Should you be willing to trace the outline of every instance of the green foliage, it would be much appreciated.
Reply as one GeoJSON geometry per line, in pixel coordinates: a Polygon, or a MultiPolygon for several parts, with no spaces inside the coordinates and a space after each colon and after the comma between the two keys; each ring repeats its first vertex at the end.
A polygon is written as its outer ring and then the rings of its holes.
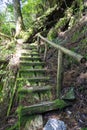
{"type": "MultiPolygon", "coordinates": [[[[3,94],[4,90],[3,92],[4,86],[3,88],[5,81],[6,83],[6,68],[7,64],[5,62],[4,64],[0,64],[0,102],[4,101],[3,100],[4,92],[3,94]]],[[[2,61],[6,61],[6,58],[8,61],[7,57],[9,57],[9,55],[13,53],[13,50],[10,50],[6,49],[6,45],[2,45],[4,46],[0,46],[0,60],[2,61]]]]}
{"type": "Polygon", "coordinates": [[[1,14],[0,12],[0,31],[5,34],[10,35],[10,30],[12,26],[13,28],[14,24],[11,23],[6,20],[8,18],[6,17],[10,17],[9,16],[5,17],[7,16],[3,13],[1,14]]]}
{"type": "Polygon", "coordinates": [[[64,100],[56,99],[55,102],[56,105],[58,105],[58,108],[61,109],[68,105],[64,100]]]}
{"type": "Polygon", "coordinates": [[[19,130],[18,123],[18,122],[13,126],[12,127],[5,129],[8,130],[19,130]]]}
{"type": "Polygon", "coordinates": [[[5,34],[10,35],[9,23],[6,23],[5,14],[1,13],[3,14],[0,13],[0,31],[5,34]]]}
{"type": "Polygon", "coordinates": [[[83,128],[80,130],[87,130],[87,128],[83,128]]]}
{"type": "Polygon", "coordinates": [[[77,0],[77,3],[79,7],[79,10],[81,13],[84,7],[83,6],[83,0],[77,0]]]}
{"type": "Polygon", "coordinates": [[[37,15],[39,15],[39,16],[43,14],[43,5],[41,0],[27,0],[29,1],[25,2],[25,4],[24,4],[22,9],[22,13],[24,20],[24,22],[25,26],[29,28],[30,26],[31,28],[32,22],[36,20],[37,15]]]}
{"type": "MultiPolygon", "coordinates": [[[[3,73],[2,78],[0,81],[0,103],[1,101],[2,103],[8,94],[8,90],[11,95],[14,89],[12,86],[14,85],[13,78],[12,80],[11,74],[11,70],[9,71],[8,72],[7,65],[9,63],[5,64],[7,63],[3,64],[0,66],[0,71],[2,75],[3,73]]],[[[6,46],[5,44],[7,43],[2,43],[2,46],[0,46],[0,60],[5,61],[6,61],[10,60],[11,56],[14,52],[15,48],[15,43],[13,42],[8,43],[6,46]]]]}
{"type": "MultiPolygon", "coordinates": [[[[7,57],[14,53],[15,49],[15,45],[16,46],[14,42],[10,42],[6,45],[4,45],[0,46],[0,59],[2,59],[6,60],[7,57]]],[[[5,41],[4,40],[4,42],[5,42],[5,41]]]]}
{"type": "Polygon", "coordinates": [[[72,37],[71,41],[74,42],[77,40],[78,40],[78,38],[80,34],[80,32],[78,31],[74,33],[72,37]]]}

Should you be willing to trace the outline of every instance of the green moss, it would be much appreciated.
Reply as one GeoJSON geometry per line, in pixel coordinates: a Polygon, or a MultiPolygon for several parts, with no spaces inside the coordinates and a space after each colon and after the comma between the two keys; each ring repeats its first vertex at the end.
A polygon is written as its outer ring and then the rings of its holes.
{"type": "Polygon", "coordinates": [[[61,109],[68,105],[64,100],[56,99],[55,101],[55,105],[58,106],[59,109],[61,109]]]}
{"type": "Polygon", "coordinates": [[[31,116],[28,115],[22,116],[22,111],[21,111],[23,107],[21,106],[18,107],[16,112],[18,113],[18,118],[19,128],[24,127],[27,121],[29,122],[30,121],[35,117],[35,115],[31,115],[31,116]]]}
{"type": "Polygon", "coordinates": [[[28,90],[26,89],[21,88],[18,90],[18,94],[28,94],[33,92],[33,90],[31,89],[28,90]]]}
{"type": "Polygon", "coordinates": [[[51,28],[47,36],[50,41],[51,39],[51,41],[56,38],[58,34],[57,35],[57,30],[55,28],[51,28]]]}
{"type": "Polygon", "coordinates": [[[62,17],[64,18],[61,18],[55,26],[55,27],[57,30],[61,28],[61,27],[65,25],[68,20],[67,21],[67,17],[62,17]]]}

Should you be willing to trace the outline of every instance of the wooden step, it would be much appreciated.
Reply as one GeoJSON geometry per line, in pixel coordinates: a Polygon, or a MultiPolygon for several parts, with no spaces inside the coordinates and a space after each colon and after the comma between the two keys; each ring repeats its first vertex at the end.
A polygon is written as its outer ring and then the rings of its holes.
{"type": "Polygon", "coordinates": [[[44,73],[48,70],[46,69],[22,69],[18,71],[20,72],[18,73],[28,73],[33,72],[31,73],[35,72],[40,73],[44,73]]]}
{"type": "Polygon", "coordinates": [[[23,47],[29,47],[31,49],[36,49],[38,47],[35,45],[27,44],[23,44],[23,47]]]}
{"type": "Polygon", "coordinates": [[[27,53],[38,53],[38,50],[32,49],[34,50],[23,49],[21,50],[27,53]]]}
{"type": "Polygon", "coordinates": [[[41,58],[39,57],[33,57],[25,56],[21,56],[20,60],[41,60],[41,58]]]}
{"type": "Polygon", "coordinates": [[[28,46],[27,47],[23,47],[23,49],[29,50],[33,50],[37,51],[37,48],[35,47],[31,48],[33,47],[28,46]]]}
{"type": "Polygon", "coordinates": [[[20,64],[24,66],[42,66],[46,64],[43,62],[30,62],[24,61],[20,61],[20,64]]]}
{"type": "Polygon", "coordinates": [[[58,99],[57,99],[53,101],[48,102],[50,101],[42,102],[42,103],[29,106],[21,107],[21,116],[29,115],[38,114],[46,112],[53,110],[62,109],[67,106],[68,106],[70,105],[65,102],[65,101],[58,99]]]}
{"type": "MultiPolygon", "coordinates": [[[[24,80],[25,82],[26,80],[30,82],[45,82],[49,81],[50,78],[48,77],[35,77],[29,78],[25,77],[23,78],[24,80]]],[[[19,82],[22,78],[18,78],[18,80],[19,82]]]]}
{"type": "Polygon", "coordinates": [[[33,53],[23,52],[22,55],[25,56],[40,56],[38,55],[40,54],[36,53],[31,52],[33,53]]]}
{"type": "Polygon", "coordinates": [[[32,87],[26,88],[22,88],[18,90],[18,94],[22,94],[35,93],[47,91],[52,89],[52,86],[44,86],[40,87],[38,86],[34,86],[32,87]]]}

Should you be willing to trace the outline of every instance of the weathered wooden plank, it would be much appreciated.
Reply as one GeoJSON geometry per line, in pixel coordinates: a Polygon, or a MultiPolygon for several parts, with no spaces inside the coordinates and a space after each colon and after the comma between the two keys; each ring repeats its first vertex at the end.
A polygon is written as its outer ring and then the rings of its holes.
{"type": "Polygon", "coordinates": [[[48,70],[46,69],[20,69],[19,72],[22,73],[32,73],[30,72],[34,73],[32,72],[44,73],[48,70]]]}
{"type": "MultiPolygon", "coordinates": [[[[25,81],[28,80],[26,81],[35,82],[44,82],[49,81],[50,78],[48,77],[37,77],[27,78],[28,77],[24,78],[24,82],[25,81]]],[[[18,78],[18,80],[22,80],[21,79],[23,80],[22,78],[18,78]]]]}
{"type": "Polygon", "coordinates": [[[43,62],[30,62],[24,61],[20,61],[21,66],[22,65],[31,66],[37,66],[42,65],[42,66],[46,64],[43,62]]]}
{"type": "Polygon", "coordinates": [[[34,61],[38,60],[42,60],[41,59],[40,57],[33,57],[25,56],[21,56],[20,60],[36,60],[34,61]]]}
{"type": "Polygon", "coordinates": [[[65,101],[57,99],[56,100],[49,102],[43,102],[39,104],[37,104],[30,106],[21,107],[19,110],[21,110],[21,114],[22,116],[27,115],[38,114],[50,111],[52,110],[61,109],[69,105],[69,103],[68,105],[65,101]]]}
{"type": "Polygon", "coordinates": [[[35,87],[23,88],[22,88],[18,90],[18,94],[25,94],[34,93],[43,92],[49,90],[53,89],[52,88],[52,86],[43,86],[41,87],[37,86],[33,86],[35,87]]]}

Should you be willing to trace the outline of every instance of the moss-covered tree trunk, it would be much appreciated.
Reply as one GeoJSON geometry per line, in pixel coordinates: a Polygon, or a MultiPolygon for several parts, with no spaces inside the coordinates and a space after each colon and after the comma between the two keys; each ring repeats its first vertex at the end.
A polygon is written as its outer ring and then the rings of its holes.
{"type": "Polygon", "coordinates": [[[15,16],[16,28],[16,36],[18,36],[20,34],[21,30],[24,30],[24,25],[21,11],[20,0],[13,0],[14,12],[15,16]]]}

